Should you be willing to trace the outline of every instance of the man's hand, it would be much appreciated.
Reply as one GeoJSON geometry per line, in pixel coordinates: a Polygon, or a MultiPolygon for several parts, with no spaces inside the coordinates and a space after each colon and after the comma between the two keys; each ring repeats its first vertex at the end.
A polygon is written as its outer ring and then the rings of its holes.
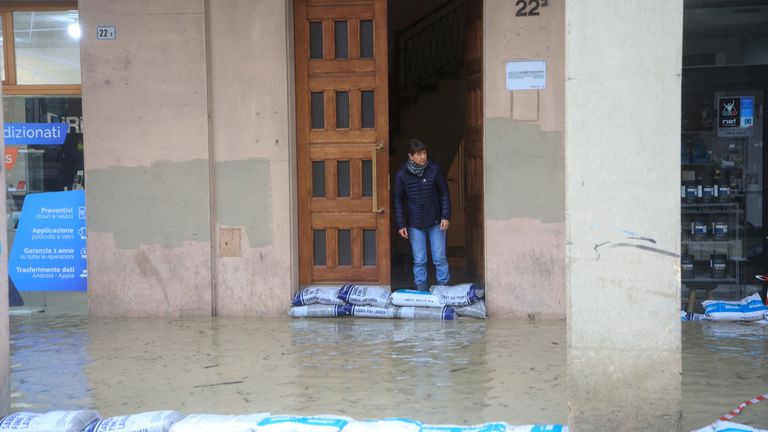
{"type": "Polygon", "coordinates": [[[440,224],[440,230],[444,231],[447,230],[450,224],[449,220],[445,219],[441,219],[440,224]]]}
{"type": "Polygon", "coordinates": [[[398,231],[400,235],[400,236],[404,238],[404,239],[408,239],[408,235],[407,228],[402,228],[398,231]]]}

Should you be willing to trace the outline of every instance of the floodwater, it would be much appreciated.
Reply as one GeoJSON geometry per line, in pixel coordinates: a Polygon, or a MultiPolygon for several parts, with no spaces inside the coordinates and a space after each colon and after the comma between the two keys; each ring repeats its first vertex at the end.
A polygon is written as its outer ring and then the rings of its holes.
{"type": "MultiPolygon", "coordinates": [[[[152,320],[98,319],[69,315],[47,316],[11,316],[11,402],[13,411],[94,408],[106,417],[161,409],[174,409],[186,413],[209,413],[338,414],[360,419],[404,416],[430,423],[474,424],[492,421],[515,423],[567,423],[566,327],[563,321],[462,320],[455,322],[358,319],[216,319],[152,320]]],[[[701,322],[684,322],[683,327],[683,383],[684,431],[704,426],[748,399],[768,391],[768,325],[701,322]]],[[[768,402],[748,408],[736,421],[768,429],[768,402]]]]}

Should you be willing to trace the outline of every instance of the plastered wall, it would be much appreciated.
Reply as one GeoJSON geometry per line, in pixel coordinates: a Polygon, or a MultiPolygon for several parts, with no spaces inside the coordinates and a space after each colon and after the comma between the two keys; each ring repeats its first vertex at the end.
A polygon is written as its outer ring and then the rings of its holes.
{"type": "Polygon", "coordinates": [[[209,315],[211,311],[211,255],[207,84],[204,1],[200,0],[137,1],[101,0],[83,0],[79,4],[83,36],[81,43],[83,114],[89,125],[84,136],[88,218],[89,300],[91,314],[95,316],[170,316],[209,315]],[[117,31],[116,40],[96,40],[96,25],[113,25],[117,31]]]}
{"type": "Polygon", "coordinates": [[[564,150],[563,144],[564,50],[564,7],[562,2],[549,2],[549,7],[539,8],[539,16],[515,16],[519,7],[513,2],[498,0],[484,0],[484,49],[483,73],[484,101],[485,235],[486,280],[489,315],[507,317],[553,318],[561,319],[565,317],[564,150]],[[547,66],[547,87],[541,90],[506,91],[505,61],[544,60],[547,66]]]}
{"type": "Polygon", "coordinates": [[[210,46],[209,69],[210,74],[212,154],[215,162],[213,172],[215,212],[214,221],[216,240],[216,309],[218,315],[284,315],[291,296],[296,252],[292,244],[294,225],[292,191],[295,175],[295,162],[292,158],[291,132],[294,121],[291,113],[293,80],[291,47],[292,21],[291,1],[216,0],[208,2],[210,46]]]}

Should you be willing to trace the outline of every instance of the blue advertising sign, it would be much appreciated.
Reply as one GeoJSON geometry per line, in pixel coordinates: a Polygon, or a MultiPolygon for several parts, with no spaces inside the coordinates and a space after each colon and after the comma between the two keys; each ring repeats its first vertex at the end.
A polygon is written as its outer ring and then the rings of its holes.
{"type": "Polygon", "coordinates": [[[6,145],[62,145],[65,141],[68,129],[68,125],[64,123],[4,123],[4,131],[3,133],[6,145]]]}
{"type": "Polygon", "coordinates": [[[31,194],[26,197],[9,259],[9,274],[19,291],[85,291],[87,287],[87,271],[85,190],[80,190],[31,194]]]}
{"type": "Polygon", "coordinates": [[[750,128],[754,126],[754,97],[749,96],[749,97],[740,97],[741,117],[740,128],[750,128]]]}

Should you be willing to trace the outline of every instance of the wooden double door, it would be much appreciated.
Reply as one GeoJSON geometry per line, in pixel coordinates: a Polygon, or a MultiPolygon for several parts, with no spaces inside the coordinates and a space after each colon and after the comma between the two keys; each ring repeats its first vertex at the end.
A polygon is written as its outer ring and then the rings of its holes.
{"type": "MultiPolygon", "coordinates": [[[[298,185],[299,284],[356,282],[390,285],[390,240],[393,231],[390,226],[388,37],[386,0],[294,0],[294,32],[296,88],[298,185]]],[[[478,189],[477,179],[482,179],[482,164],[477,162],[482,111],[479,70],[472,70],[475,78],[466,108],[473,111],[465,158],[472,159],[467,171],[468,198],[478,189]]],[[[482,230],[468,228],[467,241],[482,241],[482,230]]],[[[478,265],[477,258],[468,258],[468,265],[478,265]]],[[[483,221],[474,215],[468,221],[483,221]]],[[[477,39],[481,32],[479,27],[473,36],[477,39]]],[[[468,251],[479,249],[469,244],[468,251]]],[[[482,0],[469,0],[480,5],[482,0]]]]}

